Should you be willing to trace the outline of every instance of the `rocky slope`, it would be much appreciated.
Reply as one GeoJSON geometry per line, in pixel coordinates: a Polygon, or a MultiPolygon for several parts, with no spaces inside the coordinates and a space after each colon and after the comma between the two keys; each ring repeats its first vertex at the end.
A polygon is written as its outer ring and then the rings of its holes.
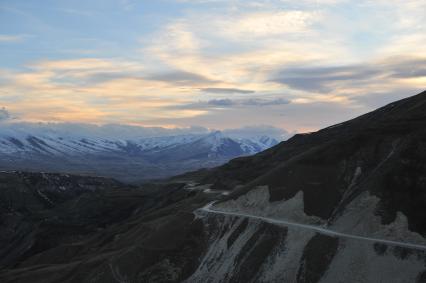
{"type": "MultiPolygon", "coordinates": [[[[48,190],[61,194],[62,181],[47,185],[59,189],[41,190],[40,181],[29,183],[23,173],[3,174],[2,184],[8,200],[2,203],[2,219],[3,258],[0,282],[426,282],[426,91],[413,97],[393,103],[356,119],[313,133],[297,136],[257,155],[236,159],[221,167],[189,174],[173,179],[187,181],[186,185],[173,183],[128,187],[105,180],[108,184],[93,188],[64,198],[50,195],[48,190]],[[25,202],[27,198],[15,197],[18,192],[28,191],[37,201],[25,202]],[[24,207],[32,203],[30,212],[24,207]]],[[[38,175],[35,180],[43,180],[43,175],[38,175]]]]}
{"type": "Polygon", "coordinates": [[[424,92],[413,97],[393,103],[356,119],[309,134],[297,135],[288,141],[252,157],[236,159],[225,165],[211,171],[203,180],[217,185],[224,184],[243,187],[234,194],[234,198],[260,185],[267,185],[270,202],[286,201],[301,192],[303,196],[304,211],[309,215],[317,216],[330,222],[335,222],[349,204],[364,195],[369,195],[378,201],[375,213],[379,215],[383,223],[390,223],[394,221],[398,211],[407,216],[410,229],[425,236],[426,230],[426,212],[423,208],[426,203],[426,93],[424,92]]]}

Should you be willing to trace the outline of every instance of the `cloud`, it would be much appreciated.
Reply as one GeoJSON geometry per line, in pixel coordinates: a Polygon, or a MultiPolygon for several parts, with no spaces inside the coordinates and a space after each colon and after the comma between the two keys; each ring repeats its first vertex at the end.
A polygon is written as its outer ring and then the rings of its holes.
{"type": "MultiPolygon", "coordinates": [[[[221,107],[225,107],[234,106],[236,105],[235,101],[234,101],[230,99],[215,99],[207,101],[205,103],[205,107],[213,106],[214,107],[218,106],[221,107]]],[[[199,106],[202,106],[204,103],[200,101],[199,106]]]]}
{"type": "Polygon", "coordinates": [[[96,58],[82,58],[80,59],[58,60],[45,60],[30,64],[29,67],[40,70],[87,70],[103,68],[110,68],[114,66],[113,60],[102,59],[96,58]]]}
{"type": "MultiPolygon", "coordinates": [[[[171,21],[161,33],[174,35],[164,37],[157,33],[156,52],[151,53],[167,64],[245,89],[249,89],[258,92],[264,89],[273,92],[283,91],[294,94],[294,99],[302,101],[307,93],[333,93],[335,98],[340,95],[375,91],[379,88],[401,87],[412,83],[419,87],[422,83],[422,70],[413,71],[404,79],[402,74],[410,73],[401,68],[399,73],[392,65],[381,62],[387,55],[396,56],[411,54],[415,57],[423,53],[418,47],[424,45],[424,1],[413,0],[408,2],[398,0],[386,1],[363,1],[356,3],[344,0],[306,0],[297,2],[273,0],[269,1],[232,1],[232,4],[216,6],[216,10],[188,12],[175,21],[171,21]],[[335,8],[336,4],[342,5],[342,12],[337,12],[335,8]]],[[[198,4],[205,1],[185,1],[198,4]]],[[[219,1],[206,1],[212,3],[219,1]]]]}
{"type": "Polygon", "coordinates": [[[213,80],[212,80],[202,75],[184,71],[172,71],[168,72],[160,73],[149,75],[145,78],[148,80],[161,81],[171,83],[176,83],[182,85],[195,85],[209,83],[213,83],[217,81],[213,80]]]}
{"type": "Polygon", "coordinates": [[[184,126],[190,124],[202,125],[209,128],[223,129],[224,128],[238,128],[244,125],[270,125],[288,130],[290,132],[301,132],[312,131],[353,118],[373,108],[369,107],[364,107],[357,105],[343,105],[340,103],[332,101],[325,101],[321,102],[313,102],[305,104],[293,103],[282,105],[272,105],[264,107],[247,107],[209,108],[205,114],[189,118],[176,118],[169,120],[152,120],[148,122],[154,124],[158,124],[170,122],[178,126],[184,126]]]}
{"type": "Polygon", "coordinates": [[[300,90],[326,93],[341,88],[347,88],[356,87],[362,85],[364,87],[370,84],[398,79],[422,78],[426,81],[426,58],[412,58],[407,57],[403,58],[389,58],[377,62],[369,63],[340,66],[313,66],[284,68],[277,73],[271,81],[286,85],[291,88],[300,90]]]}
{"type": "Polygon", "coordinates": [[[190,73],[194,73],[214,81],[224,82],[215,88],[231,89],[235,86],[242,86],[242,90],[248,90],[257,92],[261,90],[278,91],[282,88],[267,80],[271,71],[284,65],[305,63],[326,60],[330,62],[333,58],[347,54],[347,45],[324,37],[318,29],[318,25],[322,20],[321,12],[315,11],[307,11],[291,9],[267,9],[263,11],[256,9],[227,10],[228,4],[219,9],[207,12],[188,13],[181,18],[172,21],[150,37],[144,37],[143,42],[146,46],[141,52],[149,55],[150,60],[156,64],[170,67],[190,73]]]}
{"type": "Polygon", "coordinates": [[[8,120],[11,119],[11,116],[8,110],[4,107],[3,106],[0,110],[0,121],[8,120]]]}
{"type": "Polygon", "coordinates": [[[268,125],[256,125],[254,126],[245,126],[240,128],[226,129],[222,131],[226,136],[240,138],[255,137],[266,136],[276,138],[274,139],[280,140],[288,138],[291,134],[287,131],[283,129],[268,125]]]}
{"type": "Polygon", "coordinates": [[[119,0],[119,2],[122,7],[125,11],[129,11],[133,9],[135,5],[134,1],[130,0],[119,0]]]}
{"type": "Polygon", "coordinates": [[[262,106],[281,105],[291,104],[290,100],[285,99],[281,98],[271,99],[263,99],[257,98],[259,99],[254,98],[253,99],[249,99],[240,101],[240,104],[246,106],[262,106]]]}
{"type": "Polygon", "coordinates": [[[81,9],[76,9],[62,8],[58,8],[57,11],[61,12],[74,16],[92,17],[96,16],[97,13],[94,11],[89,11],[81,9]]]}
{"type": "Polygon", "coordinates": [[[359,65],[352,66],[336,66],[338,67],[331,66],[309,67],[286,68],[280,71],[278,75],[273,79],[271,81],[287,85],[291,88],[304,90],[306,91],[327,92],[333,89],[333,83],[344,81],[360,81],[368,79],[378,74],[380,70],[366,68],[359,65]]]}
{"type": "Polygon", "coordinates": [[[95,72],[88,74],[82,78],[79,78],[80,82],[84,83],[87,85],[93,84],[97,84],[110,81],[124,79],[142,79],[142,78],[141,74],[137,72],[115,71],[101,71],[99,72],[95,72]]]}
{"type": "Polygon", "coordinates": [[[410,58],[398,60],[389,64],[390,77],[397,78],[415,78],[426,77],[426,57],[422,58],[414,59],[410,58]]]}
{"type": "Polygon", "coordinates": [[[21,42],[25,40],[25,39],[29,37],[28,35],[10,35],[0,34],[0,42],[5,43],[12,43],[21,42]]]}
{"type": "Polygon", "coordinates": [[[217,25],[223,25],[222,33],[227,36],[234,39],[254,38],[258,39],[264,37],[277,36],[292,33],[303,33],[309,31],[312,24],[317,21],[321,20],[321,16],[319,12],[315,12],[298,10],[290,10],[286,11],[279,11],[257,12],[247,13],[223,22],[217,25]]]}
{"type": "Polygon", "coordinates": [[[217,109],[250,107],[256,107],[285,105],[290,103],[290,101],[286,99],[281,98],[265,99],[260,98],[242,99],[231,99],[225,98],[223,99],[214,99],[203,101],[199,101],[195,103],[185,104],[177,106],[178,108],[193,109],[217,109]]]}
{"type": "Polygon", "coordinates": [[[420,89],[410,88],[396,88],[390,91],[384,91],[372,92],[365,95],[360,96],[356,96],[352,98],[356,103],[363,105],[371,109],[375,109],[398,100],[405,98],[418,93],[420,89]]]}
{"type": "Polygon", "coordinates": [[[146,70],[143,63],[135,61],[133,62],[117,59],[83,58],[85,59],[67,60],[52,60],[33,63],[28,66],[39,73],[48,73],[53,81],[60,83],[64,83],[83,86],[97,84],[117,80],[130,80],[153,81],[158,81],[167,83],[171,85],[179,86],[184,85],[191,86],[216,83],[217,81],[208,78],[202,75],[181,70],[168,68],[170,69],[154,72],[151,70],[146,70]]]}
{"type": "Polygon", "coordinates": [[[248,90],[233,88],[201,88],[200,90],[204,92],[219,94],[236,93],[243,94],[247,94],[254,93],[256,92],[252,90],[248,90]]]}
{"type": "Polygon", "coordinates": [[[14,122],[10,123],[0,123],[0,132],[6,132],[21,133],[24,135],[33,134],[31,135],[49,136],[53,135],[62,136],[88,137],[93,138],[132,139],[181,135],[196,134],[205,134],[209,132],[209,129],[200,126],[178,127],[174,128],[137,126],[118,124],[104,124],[100,125],[87,123],[72,123],[68,122],[64,123],[49,123],[14,122]]]}
{"type": "Polygon", "coordinates": [[[198,93],[199,88],[214,83],[213,81],[195,74],[171,70],[150,74],[145,71],[141,62],[115,59],[86,58],[73,60],[47,60],[31,64],[22,72],[9,72],[0,83],[0,101],[6,102],[4,94],[15,97],[16,101],[11,107],[19,112],[22,120],[41,121],[64,121],[100,123],[117,122],[133,124],[144,124],[145,120],[189,117],[204,114],[206,110],[194,109],[176,109],[171,113],[170,107],[189,102],[191,97],[198,93]]]}
{"type": "MultiPolygon", "coordinates": [[[[42,136],[57,136],[62,137],[67,136],[71,136],[75,138],[116,139],[128,139],[153,138],[182,135],[204,135],[217,130],[208,128],[201,126],[194,126],[167,128],[165,127],[154,127],[134,126],[119,124],[106,124],[100,125],[85,123],[41,123],[19,122],[11,123],[0,123],[0,132],[16,136],[21,135],[25,136],[29,135],[42,136]]],[[[222,131],[224,135],[233,138],[257,138],[265,136],[281,140],[288,138],[291,134],[283,129],[267,125],[257,125],[253,126],[247,126],[239,128],[226,129],[222,131]]]]}

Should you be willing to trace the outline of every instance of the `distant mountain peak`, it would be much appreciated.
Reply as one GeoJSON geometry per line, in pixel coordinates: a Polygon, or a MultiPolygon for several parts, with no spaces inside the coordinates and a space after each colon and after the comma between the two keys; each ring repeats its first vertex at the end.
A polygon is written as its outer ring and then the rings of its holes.
{"type": "Polygon", "coordinates": [[[84,173],[114,177],[124,181],[136,179],[150,179],[175,175],[191,170],[220,165],[232,158],[256,153],[276,144],[266,142],[255,137],[242,139],[227,136],[221,131],[213,131],[201,134],[185,134],[155,137],[141,137],[133,138],[118,135],[111,139],[96,132],[91,135],[87,132],[75,131],[71,130],[67,131],[50,128],[46,124],[41,130],[37,124],[33,129],[27,125],[23,127],[5,127],[5,131],[0,131],[0,169],[11,170],[21,170],[84,173]]]}

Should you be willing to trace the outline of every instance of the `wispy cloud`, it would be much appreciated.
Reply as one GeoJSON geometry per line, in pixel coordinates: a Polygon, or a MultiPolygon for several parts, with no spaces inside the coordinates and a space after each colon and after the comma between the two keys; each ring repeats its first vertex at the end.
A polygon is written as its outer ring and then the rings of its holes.
{"type": "Polygon", "coordinates": [[[204,88],[200,89],[201,91],[210,93],[225,94],[230,94],[234,93],[245,94],[255,93],[255,91],[251,90],[240,89],[236,88],[215,88],[209,87],[211,88],[204,88]]]}
{"type": "Polygon", "coordinates": [[[31,36],[27,35],[12,35],[0,34],[0,43],[12,43],[21,42],[25,40],[31,36]]]}
{"type": "Polygon", "coordinates": [[[7,120],[11,118],[11,116],[8,110],[4,107],[0,108],[0,121],[7,120]]]}
{"type": "Polygon", "coordinates": [[[72,15],[87,17],[92,17],[96,15],[96,12],[94,11],[90,11],[79,9],[61,8],[55,10],[57,10],[57,11],[72,15]]]}
{"type": "Polygon", "coordinates": [[[389,58],[376,62],[369,62],[340,66],[313,66],[284,68],[271,80],[281,84],[287,85],[288,87],[307,91],[320,92],[331,92],[340,89],[346,89],[361,86],[364,88],[370,85],[388,81],[391,83],[398,79],[414,79],[421,78],[423,82],[426,82],[426,57],[412,58],[406,57],[400,58],[389,58]]]}
{"type": "Polygon", "coordinates": [[[252,107],[256,107],[285,105],[291,103],[289,100],[281,98],[269,99],[256,98],[246,99],[229,99],[225,98],[223,99],[215,99],[200,101],[194,103],[179,105],[178,108],[197,109],[224,109],[231,108],[252,107]]]}
{"type": "MultiPolygon", "coordinates": [[[[154,74],[147,73],[141,63],[115,59],[86,58],[74,60],[55,60],[41,61],[28,65],[29,70],[24,72],[8,73],[0,84],[0,93],[12,93],[21,98],[10,106],[15,110],[21,113],[20,118],[39,121],[49,121],[54,120],[61,121],[96,122],[106,123],[118,120],[133,124],[143,123],[146,119],[167,119],[197,116],[206,112],[202,109],[176,109],[173,113],[169,111],[170,107],[188,102],[201,86],[212,85],[212,81],[195,74],[177,71],[154,74]],[[193,93],[180,89],[182,88],[193,89],[193,93]]],[[[7,102],[4,96],[0,94],[0,102],[7,102]]]]}
{"type": "Polygon", "coordinates": [[[119,0],[119,4],[123,7],[124,10],[128,11],[133,9],[135,5],[134,1],[132,0],[119,0]]]}
{"type": "Polygon", "coordinates": [[[168,71],[170,72],[158,73],[149,75],[145,78],[149,80],[162,81],[172,83],[176,83],[182,85],[194,85],[210,83],[214,83],[217,82],[213,80],[206,77],[205,76],[194,73],[183,71],[168,71]]]}
{"type": "Polygon", "coordinates": [[[311,25],[314,23],[322,20],[321,12],[315,11],[289,10],[291,11],[279,11],[255,12],[239,15],[233,18],[223,19],[218,18],[216,23],[213,23],[218,27],[222,27],[218,31],[231,39],[246,40],[259,40],[273,36],[280,36],[305,33],[311,31],[311,25]]]}

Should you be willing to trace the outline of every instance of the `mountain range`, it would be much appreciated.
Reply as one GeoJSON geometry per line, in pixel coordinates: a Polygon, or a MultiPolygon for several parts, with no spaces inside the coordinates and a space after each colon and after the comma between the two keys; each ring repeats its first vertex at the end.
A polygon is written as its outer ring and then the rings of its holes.
{"type": "Polygon", "coordinates": [[[12,172],[0,172],[0,282],[7,282],[222,282],[410,282],[423,283],[426,279],[426,91],[412,97],[395,102],[359,117],[315,132],[297,135],[255,155],[236,158],[221,166],[188,173],[163,181],[136,186],[125,185],[110,179],[59,174],[12,172]]]}
{"type": "Polygon", "coordinates": [[[124,126],[115,126],[114,131],[101,131],[97,128],[68,127],[49,124],[45,125],[11,124],[0,128],[0,170],[15,170],[61,172],[112,177],[122,181],[131,182],[138,182],[150,179],[164,178],[192,170],[220,165],[235,157],[254,154],[277,144],[281,137],[247,132],[243,134],[230,131],[199,131],[167,135],[167,132],[137,132],[138,128],[130,130],[124,126]]]}

